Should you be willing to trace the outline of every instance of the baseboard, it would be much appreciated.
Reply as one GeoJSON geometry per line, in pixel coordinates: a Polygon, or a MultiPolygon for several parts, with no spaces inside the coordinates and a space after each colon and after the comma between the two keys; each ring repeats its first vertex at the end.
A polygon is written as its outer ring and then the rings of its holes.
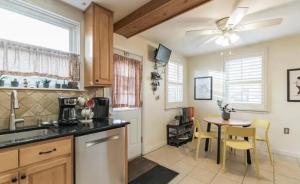
{"type": "Polygon", "coordinates": [[[300,153],[297,153],[285,151],[276,149],[271,150],[273,151],[273,153],[285,156],[296,158],[300,158],[300,153]]]}
{"type": "Polygon", "coordinates": [[[166,141],[163,141],[159,143],[154,145],[148,146],[147,145],[143,147],[142,154],[143,155],[144,155],[151,152],[156,150],[166,145],[166,141]]]}

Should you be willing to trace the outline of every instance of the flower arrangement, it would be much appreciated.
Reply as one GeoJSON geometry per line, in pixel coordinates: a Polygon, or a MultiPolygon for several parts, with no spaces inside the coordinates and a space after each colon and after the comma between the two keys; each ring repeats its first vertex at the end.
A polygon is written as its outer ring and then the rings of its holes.
{"type": "Polygon", "coordinates": [[[235,112],[237,111],[233,108],[231,108],[230,109],[229,104],[227,104],[223,105],[223,101],[221,100],[217,100],[217,103],[219,108],[222,112],[222,118],[225,120],[229,120],[230,118],[230,114],[231,112],[235,112]]]}

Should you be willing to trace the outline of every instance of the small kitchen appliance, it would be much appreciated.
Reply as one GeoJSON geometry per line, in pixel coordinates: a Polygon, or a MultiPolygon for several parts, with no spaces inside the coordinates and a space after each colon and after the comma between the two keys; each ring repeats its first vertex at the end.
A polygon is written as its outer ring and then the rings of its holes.
{"type": "Polygon", "coordinates": [[[93,119],[98,119],[109,118],[109,98],[101,97],[94,97],[93,100],[94,100],[94,104],[95,104],[93,109],[93,113],[94,113],[93,119]]]}
{"type": "Polygon", "coordinates": [[[75,107],[77,103],[78,99],[78,97],[60,97],[58,98],[59,104],[59,109],[58,124],[61,125],[75,125],[79,123],[79,121],[76,114],[76,110],[75,107]]]}

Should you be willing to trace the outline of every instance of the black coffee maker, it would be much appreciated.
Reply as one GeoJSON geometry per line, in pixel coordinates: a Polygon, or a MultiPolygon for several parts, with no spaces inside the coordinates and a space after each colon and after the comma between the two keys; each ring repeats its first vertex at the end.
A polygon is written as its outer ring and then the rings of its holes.
{"type": "Polygon", "coordinates": [[[93,98],[95,105],[93,109],[93,113],[94,113],[93,119],[104,119],[109,118],[109,98],[101,97],[95,97],[93,98]]]}
{"type": "Polygon", "coordinates": [[[58,98],[59,104],[59,109],[58,124],[61,125],[75,125],[79,123],[79,121],[76,114],[76,110],[75,107],[77,103],[78,99],[78,97],[60,97],[58,98]]]}

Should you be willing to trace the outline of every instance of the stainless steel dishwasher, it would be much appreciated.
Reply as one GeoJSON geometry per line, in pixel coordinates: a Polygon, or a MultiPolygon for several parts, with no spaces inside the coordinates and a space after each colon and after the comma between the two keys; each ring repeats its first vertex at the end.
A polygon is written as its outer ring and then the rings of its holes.
{"type": "Polygon", "coordinates": [[[76,184],[125,184],[126,178],[126,169],[127,160],[125,150],[126,152],[125,128],[118,128],[102,132],[80,136],[75,138],[75,159],[76,184]]]}

